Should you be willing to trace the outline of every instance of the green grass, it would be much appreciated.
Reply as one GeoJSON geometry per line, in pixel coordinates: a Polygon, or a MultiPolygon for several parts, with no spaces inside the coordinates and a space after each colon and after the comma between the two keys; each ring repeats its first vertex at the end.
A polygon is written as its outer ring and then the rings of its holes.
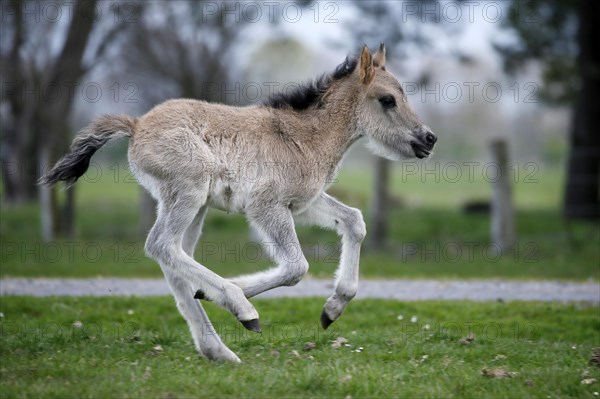
{"type": "MultiPolygon", "coordinates": [[[[490,186],[481,176],[471,182],[466,172],[458,183],[442,180],[436,184],[435,177],[412,175],[408,177],[395,170],[392,187],[397,204],[390,216],[391,237],[386,249],[377,251],[369,250],[367,241],[361,257],[361,273],[363,277],[446,278],[490,278],[600,280],[600,228],[597,224],[567,223],[559,216],[557,199],[562,177],[556,170],[540,171],[528,180],[521,176],[516,186],[518,244],[500,256],[489,242],[490,221],[488,216],[467,214],[460,211],[460,204],[469,199],[488,198],[490,186]]],[[[96,182],[82,180],[77,186],[77,230],[74,238],[45,243],[41,239],[39,229],[39,211],[35,205],[0,206],[0,276],[86,277],[100,275],[157,277],[161,275],[160,268],[143,254],[143,236],[138,230],[138,196],[140,188],[123,173],[116,177],[111,171],[96,182]]],[[[261,270],[270,265],[261,246],[250,242],[247,224],[242,216],[211,210],[207,218],[203,235],[196,252],[197,259],[222,275],[229,276],[261,270]]],[[[338,262],[339,240],[334,233],[312,228],[300,227],[298,231],[313,277],[329,278],[334,272],[338,262]]],[[[359,171],[345,171],[330,190],[347,203],[363,209],[368,224],[369,174],[359,171]]]]}
{"type": "Polygon", "coordinates": [[[261,315],[263,333],[258,335],[246,331],[224,311],[207,303],[207,311],[227,344],[243,361],[242,365],[214,364],[196,355],[185,323],[179,315],[171,298],[46,298],[4,297],[0,306],[4,316],[0,321],[0,393],[3,398],[24,397],[163,397],[355,397],[447,397],[474,398],[575,397],[592,398],[600,389],[599,382],[583,386],[581,374],[587,371],[590,378],[600,379],[600,369],[588,364],[593,348],[600,345],[600,322],[597,307],[543,303],[401,302],[377,300],[356,300],[329,330],[323,332],[317,325],[323,299],[255,300],[255,304],[261,315]],[[495,379],[481,376],[482,368],[501,367],[518,374],[511,378],[495,379]],[[347,338],[350,346],[333,349],[330,341],[341,336],[347,338]],[[471,330],[475,335],[475,341],[467,346],[459,343],[471,330]],[[309,351],[303,349],[306,342],[315,342],[316,348],[309,351]],[[409,322],[412,316],[418,317],[416,323],[409,322]]]}

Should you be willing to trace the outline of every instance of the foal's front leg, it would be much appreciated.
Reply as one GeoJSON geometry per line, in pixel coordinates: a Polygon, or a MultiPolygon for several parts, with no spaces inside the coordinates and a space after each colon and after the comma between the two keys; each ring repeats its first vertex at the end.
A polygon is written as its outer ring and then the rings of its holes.
{"type": "Polygon", "coordinates": [[[296,220],[300,223],[315,225],[335,230],[342,236],[342,246],[340,262],[336,275],[334,292],[326,302],[321,317],[321,324],[325,329],[338,318],[357,292],[358,284],[359,262],[361,244],[366,234],[366,228],[360,211],[345,205],[327,194],[322,193],[320,197],[304,212],[296,216],[296,220]]]}

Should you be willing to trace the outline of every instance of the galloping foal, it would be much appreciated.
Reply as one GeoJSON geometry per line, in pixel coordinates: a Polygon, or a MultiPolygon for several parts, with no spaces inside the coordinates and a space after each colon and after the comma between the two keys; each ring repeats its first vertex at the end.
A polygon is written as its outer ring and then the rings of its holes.
{"type": "Polygon", "coordinates": [[[279,286],[290,286],[299,282],[308,270],[308,263],[302,253],[294,227],[294,222],[316,225],[335,230],[341,235],[342,251],[333,294],[326,301],[321,317],[321,325],[326,328],[339,317],[357,291],[360,247],[366,232],[361,212],[343,204],[324,192],[348,148],[361,137],[366,137],[368,144],[377,154],[393,160],[429,157],[437,138],[410,109],[405,93],[396,78],[385,69],[385,48],[382,44],[373,56],[365,45],[358,58],[347,59],[331,73],[290,93],[275,95],[261,105],[235,107],[186,99],[170,100],[157,106],[139,118],[124,116],[101,116],[84,129],[74,140],[71,149],[40,182],[51,185],[61,180],[72,185],[85,171],[94,152],[114,137],[130,137],[128,157],[136,177],[158,202],[158,217],[147,238],[145,249],[148,255],[158,262],[174,295],[178,307],[188,324],[198,351],[209,359],[239,362],[238,358],[218,337],[198,299],[210,300],[228,310],[248,329],[259,332],[258,313],[247,298],[279,286]],[[208,207],[243,213],[269,246],[271,255],[277,266],[266,271],[227,280],[193,259],[194,248],[199,238],[204,217],[208,207]]]}

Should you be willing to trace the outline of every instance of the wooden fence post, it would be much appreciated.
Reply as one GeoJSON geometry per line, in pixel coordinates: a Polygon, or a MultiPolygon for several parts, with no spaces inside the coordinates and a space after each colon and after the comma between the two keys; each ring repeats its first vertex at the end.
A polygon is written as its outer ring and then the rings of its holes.
{"type": "Polygon", "coordinates": [[[508,147],[506,140],[502,139],[495,139],[491,144],[492,161],[496,166],[497,177],[488,177],[492,183],[491,229],[491,234],[492,242],[502,250],[509,248],[515,243],[515,215],[512,193],[512,185],[510,177],[508,147]]]}
{"type": "Polygon", "coordinates": [[[390,169],[390,161],[381,157],[376,157],[375,161],[374,196],[372,200],[370,214],[370,224],[367,236],[370,248],[375,249],[379,249],[384,248],[387,242],[389,233],[389,220],[390,196],[389,191],[390,169]]]}

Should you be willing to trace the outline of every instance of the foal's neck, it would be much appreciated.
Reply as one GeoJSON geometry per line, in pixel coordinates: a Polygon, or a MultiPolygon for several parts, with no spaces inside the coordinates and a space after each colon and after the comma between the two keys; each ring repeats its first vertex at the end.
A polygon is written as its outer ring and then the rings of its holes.
{"type": "Polygon", "coordinates": [[[328,96],[320,107],[309,110],[307,117],[313,121],[318,133],[313,135],[315,150],[323,156],[330,158],[335,162],[339,162],[341,158],[353,143],[357,141],[363,135],[357,130],[356,121],[356,108],[355,93],[346,93],[338,91],[328,96]]]}

